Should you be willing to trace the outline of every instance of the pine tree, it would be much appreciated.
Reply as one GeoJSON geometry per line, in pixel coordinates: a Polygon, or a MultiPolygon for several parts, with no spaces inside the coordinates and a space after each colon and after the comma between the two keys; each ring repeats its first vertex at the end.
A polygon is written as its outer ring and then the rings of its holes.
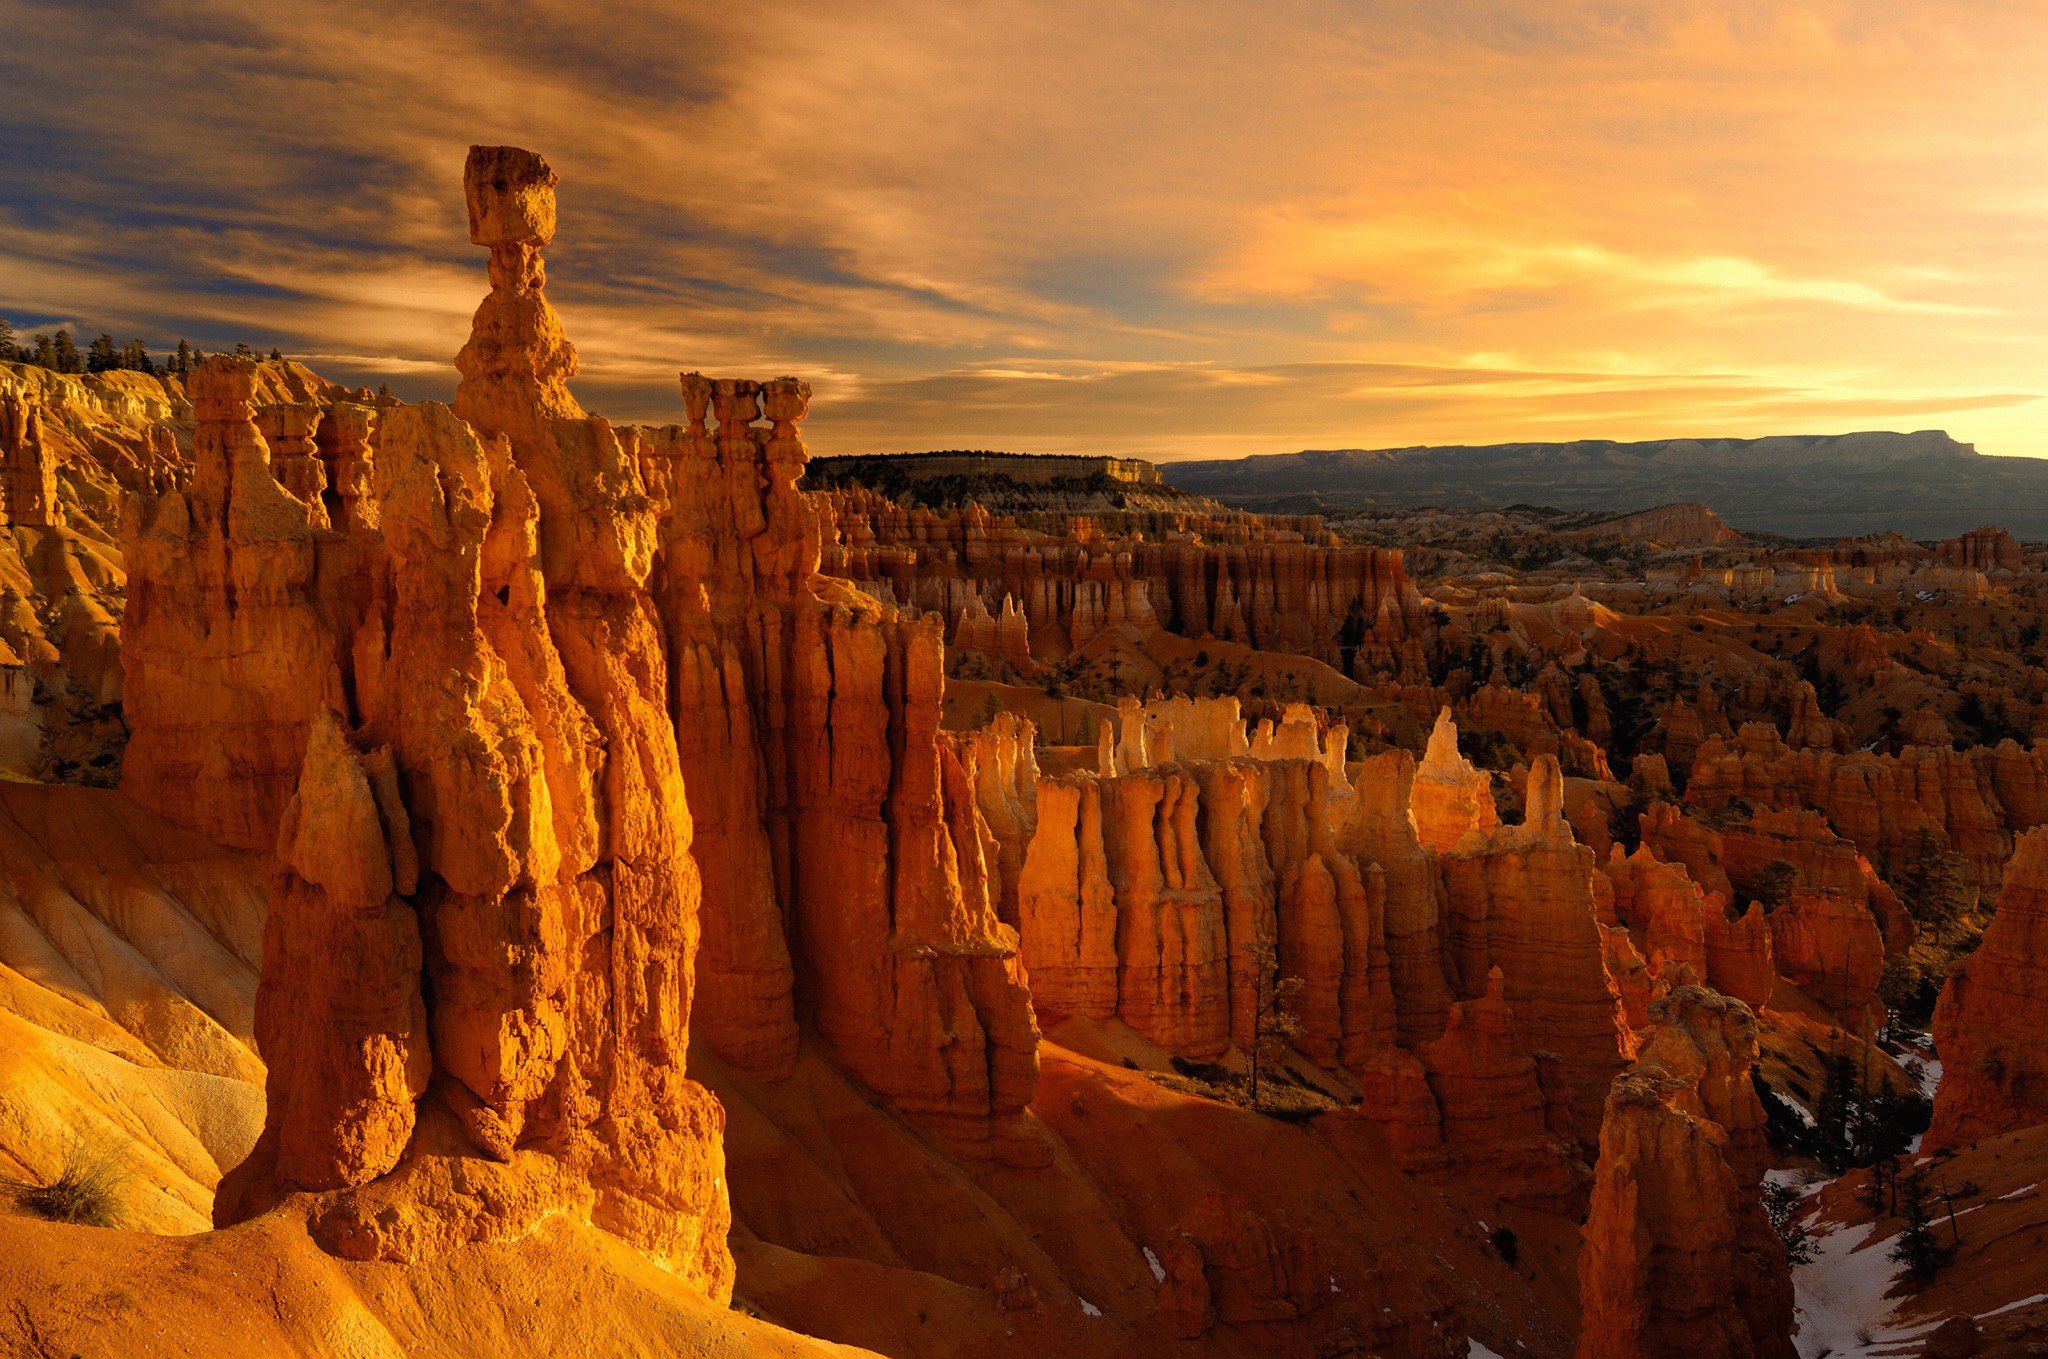
{"type": "Polygon", "coordinates": [[[1823,1073],[1821,1090],[1814,1109],[1816,1156],[1830,1169],[1840,1173],[1854,1160],[1854,1126],[1857,1113],[1855,1064],[1846,1053],[1838,1049],[1823,1057],[1823,1073]]]}
{"type": "Polygon", "coordinates": [[[238,342],[234,348],[235,356],[253,358],[255,354],[251,346],[245,342],[238,342]]]}
{"type": "Polygon", "coordinates": [[[1255,1003],[1253,1044],[1248,1055],[1252,1107],[1258,1107],[1262,1068],[1268,1060],[1279,1060],[1302,1030],[1294,1011],[1294,1004],[1305,983],[1300,979],[1280,977],[1276,944],[1271,936],[1262,934],[1247,942],[1243,967],[1244,979],[1252,989],[1255,1003]]]}
{"type": "Polygon", "coordinates": [[[273,347],[268,356],[269,361],[283,362],[283,356],[278,348],[273,347]]]}
{"type": "Polygon", "coordinates": [[[94,373],[114,370],[119,364],[119,351],[112,336],[106,333],[102,333],[91,341],[86,352],[86,371],[94,373]]]}
{"type": "Polygon", "coordinates": [[[36,366],[54,371],[58,370],[58,360],[55,344],[49,335],[40,333],[36,335],[32,354],[24,360],[36,366]]]}
{"type": "Polygon", "coordinates": [[[1896,1182],[1897,1162],[1895,1158],[1877,1160],[1868,1167],[1867,1175],[1860,1188],[1859,1198],[1863,1205],[1874,1214],[1882,1213],[1885,1209],[1889,1184],[1896,1182]]]}
{"type": "Polygon", "coordinates": [[[144,342],[139,339],[132,339],[121,349],[118,366],[123,370],[150,373],[155,371],[154,366],[149,357],[144,342]]]}
{"type": "Polygon", "coordinates": [[[1937,943],[1941,943],[1946,930],[1967,906],[1969,894],[1962,876],[1960,857],[1944,851],[1933,830],[1923,825],[1920,829],[1914,856],[1903,874],[1901,895],[1911,915],[1920,925],[1933,929],[1937,943]]]}
{"type": "Polygon", "coordinates": [[[85,356],[80,352],[68,330],[59,330],[56,334],[53,343],[55,362],[55,370],[61,373],[74,374],[86,372],[85,356]]]}
{"type": "Polygon", "coordinates": [[[1076,745],[1092,747],[1098,743],[1098,729],[1092,710],[1084,707],[1078,725],[1075,740],[1076,745]]]}
{"type": "Polygon", "coordinates": [[[11,361],[17,359],[17,349],[14,329],[4,317],[0,317],[0,361],[11,361]]]}
{"type": "Polygon", "coordinates": [[[170,371],[181,377],[190,373],[194,365],[194,352],[186,340],[181,338],[178,343],[176,355],[169,365],[170,371]]]}
{"type": "Polygon", "coordinates": [[[991,691],[985,697],[983,702],[977,710],[973,725],[978,731],[987,729],[1004,709],[995,693],[991,691]]]}
{"type": "Polygon", "coordinates": [[[1812,1259],[1813,1246],[1801,1216],[1802,1195],[1791,1184],[1767,1183],[1762,1189],[1762,1203],[1771,1226],[1786,1247],[1788,1263],[1792,1265],[1807,1263],[1812,1259]]]}
{"type": "Polygon", "coordinates": [[[1751,892],[1755,899],[1763,905],[1766,914],[1772,913],[1786,903],[1799,875],[1798,867],[1785,859],[1772,859],[1760,868],[1752,881],[1751,892]]]}
{"type": "Polygon", "coordinates": [[[1954,1246],[1941,1244],[1931,1225],[1923,1170],[1917,1166],[1898,1184],[1899,1210],[1903,1225],[1888,1253],[1888,1258],[1904,1266],[1907,1276],[1921,1284],[1929,1280],[1954,1256],[1954,1246]]]}

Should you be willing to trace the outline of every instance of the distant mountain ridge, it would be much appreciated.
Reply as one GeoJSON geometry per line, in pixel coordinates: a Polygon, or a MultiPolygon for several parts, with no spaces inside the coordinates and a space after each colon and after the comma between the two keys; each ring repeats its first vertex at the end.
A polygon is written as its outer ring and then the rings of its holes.
{"type": "Polygon", "coordinates": [[[1983,522],[1998,523],[2025,539],[2048,540],[2048,459],[1985,456],[1941,430],[1641,441],[1581,440],[1571,442],[1326,450],[1162,465],[1168,483],[1245,508],[1288,514],[1413,506],[1476,507],[1519,503],[1624,512],[1675,502],[1701,502],[1735,527],[1810,538],[1897,530],[1918,537],[1947,537],[1983,522]]]}

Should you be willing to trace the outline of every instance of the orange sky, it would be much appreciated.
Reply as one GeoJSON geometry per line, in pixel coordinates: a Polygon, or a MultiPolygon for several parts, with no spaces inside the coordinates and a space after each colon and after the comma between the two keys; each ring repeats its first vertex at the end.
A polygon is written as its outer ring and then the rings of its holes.
{"type": "Polygon", "coordinates": [[[544,152],[565,178],[549,288],[583,354],[585,403],[619,418],[675,419],[674,371],[807,376],[818,391],[808,432],[817,452],[967,447],[1199,456],[1432,442],[1943,428],[1989,452],[2048,454],[2048,166],[2048,8],[2040,4],[1583,4],[1560,0],[1457,4],[622,4],[433,5],[223,2],[96,7],[0,0],[10,40],[0,58],[0,311],[25,331],[62,322],[165,342],[276,344],[338,374],[440,396],[484,279],[464,236],[458,173],[469,141],[514,141],[544,152]]]}

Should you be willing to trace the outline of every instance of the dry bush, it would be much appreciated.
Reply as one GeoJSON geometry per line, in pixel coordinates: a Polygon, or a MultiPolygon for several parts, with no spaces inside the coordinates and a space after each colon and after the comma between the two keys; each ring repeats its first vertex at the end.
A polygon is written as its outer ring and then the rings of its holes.
{"type": "Polygon", "coordinates": [[[58,1175],[45,1186],[0,1176],[0,1190],[9,1191],[24,1210],[51,1221],[101,1227],[118,1227],[126,1215],[119,1194],[129,1176],[116,1155],[106,1149],[89,1147],[82,1142],[75,1142],[68,1148],[58,1175]]]}

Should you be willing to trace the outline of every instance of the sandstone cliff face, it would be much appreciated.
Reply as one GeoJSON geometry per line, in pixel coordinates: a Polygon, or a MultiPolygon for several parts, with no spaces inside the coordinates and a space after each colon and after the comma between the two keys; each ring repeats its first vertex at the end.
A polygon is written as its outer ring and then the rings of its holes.
{"type": "Polygon", "coordinates": [[[2001,757],[1983,749],[1968,755],[1944,747],[1910,746],[1896,756],[1790,747],[1766,724],[1746,723],[1734,741],[1709,740],[1699,750],[1686,794],[1687,802],[1704,807],[1735,797],[1767,808],[1809,808],[1825,813],[1834,829],[1874,863],[1902,865],[1912,860],[1921,828],[1931,829],[1942,844],[1963,857],[1979,886],[1994,891],[2003,862],[2011,855],[2013,831],[2028,828],[2040,804],[2017,798],[2014,811],[2003,806],[1991,771],[1998,767],[2007,785],[2017,790],[2038,787],[2031,765],[2045,756],[2013,751],[2001,757]]]}
{"type": "Polygon", "coordinates": [[[1523,1029],[1526,1046],[1559,1052],[1576,1137],[1589,1148],[1598,1140],[1602,1105],[1608,1085],[1626,1062],[1627,1027],[1619,996],[1608,976],[1594,899],[1592,851],[1576,843],[1562,813],[1562,776],[1554,759],[1539,757],[1529,775],[1524,822],[1489,833],[1473,830],[1441,864],[1449,902],[1446,954],[1460,996],[1484,995],[1492,968],[1503,971],[1505,996],[1523,1029]]]}
{"type": "Polygon", "coordinates": [[[1030,1159],[1043,1154],[1023,1115],[1034,1087],[1037,1033],[1008,913],[1020,914],[1025,811],[1013,732],[1007,751],[962,749],[938,731],[944,648],[934,620],[912,620],[817,572],[822,531],[817,507],[795,487],[808,455],[799,432],[810,395],[802,383],[702,379],[683,377],[686,426],[628,431],[644,481],[656,495],[661,546],[653,571],[675,682],[672,704],[684,777],[704,820],[695,852],[710,884],[703,927],[703,1038],[737,1068],[773,1078],[788,1073],[797,1048],[796,1004],[808,1004],[833,1055],[879,1093],[962,1148],[1030,1159]],[[983,806],[1016,823],[1005,841],[991,832],[983,806]]]}
{"type": "Polygon", "coordinates": [[[1606,1102],[1592,1203],[1579,1262],[1582,1319],[1578,1353],[1582,1359],[1647,1359],[1676,1354],[1791,1359],[1792,1295],[1785,1254],[1753,1196],[1762,1162],[1762,1110],[1747,1075],[1756,1055],[1755,1022],[1742,1004],[1688,986],[1654,1005],[1652,1030],[1637,1064],[1616,1080],[1606,1102]]]}
{"type": "Polygon", "coordinates": [[[1318,522],[1174,512],[1126,516],[1132,539],[1076,535],[991,516],[977,504],[950,511],[906,510],[870,493],[840,491],[830,495],[832,530],[823,561],[827,573],[885,588],[888,599],[943,615],[952,645],[1018,659],[1056,660],[1107,628],[1127,623],[1306,654],[1341,668],[1362,641],[1389,648],[1428,626],[1423,602],[1404,572],[1399,551],[1326,542],[1318,522]]]}
{"type": "Polygon", "coordinates": [[[255,413],[252,365],[214,360],[194,376],[198,461],[190,488],[143,499],[130,521],[133,796],[231,843],[277,848],[279,867],[257,1028],[275,1047],[265,1141],[221,1191],[218,1218],[235,1222],[294,1192],[323,1191],[316,1232],[350,1258],[417,1259],[567,1211],[627,1238],[714,1298],[731,1289],[718,1102],[682,1073],[698,996],[703,1041],[736,1067],[774,1079],[791,1068],[800,995],[832,1054],[876,1093],[960,1149],[1030,1160],[1045,1154],[1024,1113],[1035,1085],[1037,1032],[1004,905],[1007,870],[981,804],[1007,755],[940,735],[941,643],[936,631],[817,576],[818,518],[801,493],[803,385],[684,379],[687,427],[622,431],[583,413],[565,388],[576,358],[542,292],[554,177],[530,152],[477,148],[466,181],[473,239],[491,250],[491,293],[478,310],[455,406],[255,413]]]}
{"type": "Polygon", "coordinates": [[[1931,1125],[1923,1145],[1930,1151],[1958,1146],[2048,1121],[2048,1032],[2044,1032],[2044,1016],[2048,1016],[2048,831],[2037,830],[2021,835],[1992,921],[1977,952],[1953,965],[1934,1014],[1935,1044],[1944,1064],[1931,1125]]]}

